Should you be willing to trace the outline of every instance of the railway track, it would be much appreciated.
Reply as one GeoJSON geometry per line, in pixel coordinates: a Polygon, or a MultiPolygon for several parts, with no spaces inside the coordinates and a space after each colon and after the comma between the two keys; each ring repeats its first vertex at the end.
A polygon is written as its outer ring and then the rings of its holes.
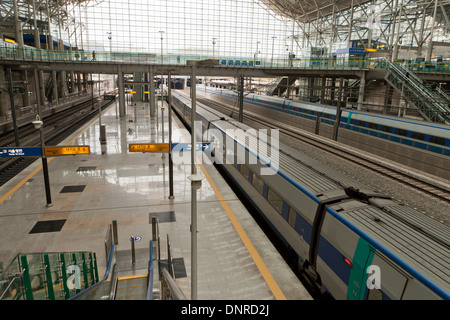
{"type": "MultiPolygon", "coordinates": [[[[94,98],[94,102],[90,99],[62,112],[54,114],[43,119],[44,123],[44,136],[46,145],[56,145],[62,141],[95,116],[98,115],[98,108],[92,108],[93,103],[98,103],[98,98],[94,98]]],[[[4,184],[36,160],[34,157],[21,157],[16,158],[0,158],[0,186],[4,184]]],[[[31,123],[19,128],[19,137],[20,145],[29,147],[36,146],[40,146],[40,134],[31,123]]],[[[15,147],[14,133],[10,132],[0,137],[0,147],[15,147]]],[[[107,108],[113,101],[102,101],[102,109],[107,108]]]]}
{"type": "MultiPolygon", "coordinates": [[[[450,193],[448,189],[434,184],[390,166],[386,164],[380,163],[361,154],[356,153],[350,153],[348,149],[338,146],[332,142],[328,142],[321,138],[316,137],[312,134],[302,131],[293,126],[290,126],[272,119],[268,122],[265,118],[256,115],[250,112],[247,112],[243,115],[245,119],[255,122],[272,129],[277,129],[285,135],[300,141],[306,144],[330,153],[343,159],[389,178],[403,185],[407,186],[445,202],[450,204],[450,193]]],[[[236,109],[227,105],[210,99],[197,98],[197,101],[220,111],[226,110],[236,114],[236,109]]]]}

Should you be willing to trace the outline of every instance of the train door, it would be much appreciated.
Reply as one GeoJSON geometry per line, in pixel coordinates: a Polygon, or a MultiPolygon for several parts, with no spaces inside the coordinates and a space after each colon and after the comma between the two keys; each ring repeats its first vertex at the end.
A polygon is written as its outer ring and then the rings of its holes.
{"type": "Polygon", "coordinates": [[[379,282],[378,286],[374,286],[366,291],[365,299],[372,300],[398,300],[402,299],[403,294],[409,279],[412,277],[386,257],[379,252],[375,252],[371,265],[373,271],[379,274],[372,280],[379,282]]]}
{"type": "Polygon", "coordinates": [[[375,251],[375,250],[368,242],[361,238],[360,238],[357,245],[352,261],[347,263],[351,264],[351,270],[348,284],[347,293],[347,300],[363,300],[365,296],[366,292],[368,274],[367,273],[367,268],[371,266],[375,251]]]}
{"type": "Polygon", "coordinates": [[[347,300],[388,300],[393,299],[398,300],[402,298],[409,276],[402,270],[386,257],[379,252],[367,242],[360,237],[356,248],[352,263],[352,268],[348,285],[347,296],[347,300]]]}

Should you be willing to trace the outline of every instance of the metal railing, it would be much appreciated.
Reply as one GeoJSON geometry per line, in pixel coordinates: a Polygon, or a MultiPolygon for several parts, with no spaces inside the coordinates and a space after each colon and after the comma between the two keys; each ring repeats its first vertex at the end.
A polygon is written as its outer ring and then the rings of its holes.
{"type": "MultiPolygon", "coordinates": [[[[160,282],[160,293],[159,298],[162,300],[186,300],[186,298],[182,291],[176,283],[174,279],[175,279],[175,275],[172,257],[171,247],[170,242],[169,235],[167,235],[167,265],[162,266],[160,244],[159,223],[157,217],[152,217],[152,227],[153,237],[152,235],[153,242],[151,241],[150,246],[150,253],[151,260],[153,256],[153,244],[155,241],[156,243],[157,253],[156,253],[159,278],[160,282]]],[[[148,281],[147,294],[147,300],[151,300],[150,297],[153,299],[151,291],[153,289],[150,284],[152,280],[150,278],[148,281]]],[[[153,273],[151,269],[152,264],[149,260],[149,275],[152,274],[149,278],[153,277],[153,273]]]]}
{"type": "MultiPolygon", "coordinates": [[[[16,47],[0,47],[0,60],[7,60],[35,62],[62,62],[73,63],[84,62],[88,63],[101,62],[120,62],[146,64],[157,64],[186,65],[187,60],[215,60],[217,65],[223,67],[261,68],[268,69],[274,68],[278,69],[282,68],[291,69],[343,69],[366,70],[380,68],[385,68],[388,61],[383,59],[379,60],[371,59],[366,56],[358,58],[313,58],[291,59],[287,58],[283,59],[256,59],[253,57],[231,56],[225,56],[215,57],[199,55],[184,55],[174,54],[160,55],[153,53],[119,52],[107,52],[65,51],[39,49],[31,47],[20,48],[16,47]]],[[[414,72],[427,73],[450,74],[450,64],[447,62],[415,62],[395,61],[394,63],[414,72]]]]}

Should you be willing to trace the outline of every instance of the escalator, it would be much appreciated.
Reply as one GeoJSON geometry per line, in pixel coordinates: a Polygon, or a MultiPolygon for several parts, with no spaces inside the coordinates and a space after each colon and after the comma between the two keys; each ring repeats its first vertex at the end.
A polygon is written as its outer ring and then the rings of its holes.
{"type": "Polygon", "coordinates": [[[425,86],[422,80],[412,72],[392,63],[387,62],[386,69],[387,70],[385,78],[386,81],[400,92],[401,92],[403,97],[416,107],[422,116],[427,120],[431,122],[450,124],[450,107],[448,103],[444,102],[438,94],[425,86]]]}
{"type": "Polygon", "coordinates": [[[287,89],[287,87],[292,85],[296,80],[296,78],[294,77],[280,76],[275,80],[271,86],[267,91],[267,95],[271,96],[276,95],[280,95],[284,93],[287,89]]]}

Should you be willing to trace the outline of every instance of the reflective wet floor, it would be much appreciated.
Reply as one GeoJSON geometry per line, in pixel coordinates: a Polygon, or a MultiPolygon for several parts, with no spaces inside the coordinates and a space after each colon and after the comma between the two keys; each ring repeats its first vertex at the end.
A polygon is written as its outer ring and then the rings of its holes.
{"type": "MultiPolygon", "coordinates": [[[[19,253],[46,252],[93,251],[97,253],[100,279],[105,271],[106,262],[104,241],[108,226],[113,219],[117,220],[119,241],[118,250],[126,251],[131,250],[130,237],[134,237],[136,252],[142,255],[148,254],[149,243],[152,238],[152,217],[158,217],[161,240],[161,259],[167,259],[167,239],[169,239],[173,258],[176,263],[176,280],[187,297],[190,298],[191,258],[191,183],[187,178],[191,172],[190,164],[174,164],[174,199],[169,199],[169,172],[168,155],[161,153],[137,153],[128,151],[128,144],[168,142],[168,113],[165,107],[164,117],[159,107],[158,117],[149,117],[149,103],[137,102],[127,107],[125,117],[117,117],[117,104],[113,104],[101,116],[101,123],[106,129],[106,143],[101,145],[99,119],[95,119],[59,145],[90,145],[90,155],[59,156],[48,159],[52,207],[47,206],[40,158],[16,177],[0,188],[0,259],[4,267],[19,253]]],[[[197,248],[198,280],[198,299],[312,299],[302,285],[264,234],[235,194],[212,165],[198,164],[196,169],[205,177],[197,194],[198,240],[197,248]]],[[[173,142],[189,142],[190,137],[183,129],[181,122],[174,115],[172,123],[173,142]]],[[[123,277],[138,277],[147,271],[136,269],[123,277]]]]}

